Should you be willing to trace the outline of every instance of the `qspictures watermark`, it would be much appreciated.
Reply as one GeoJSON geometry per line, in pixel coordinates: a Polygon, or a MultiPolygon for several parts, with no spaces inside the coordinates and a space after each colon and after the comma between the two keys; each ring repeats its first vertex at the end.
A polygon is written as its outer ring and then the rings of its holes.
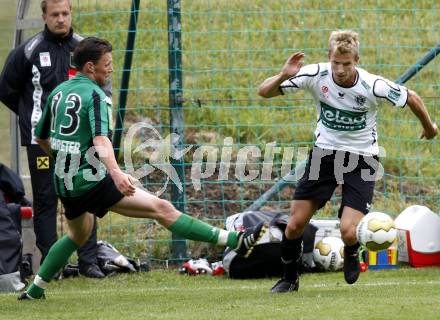
{"type": "MultiPolygon", "coordinates": [[[[280,173],[285,181],[298,181],[305,173],[305,164],[309,158],[310,148],[290,146],[284,147],[277,146],[276,142],[266,143],[263,150],[257,145],[247,145],[240,148],[234,154],[234,142],[232,137],[224,137],[222,146],[204,145],[197,146],[191,145],[182,148],[178,147],[180,137],[174,132],[163,138],[153,125],[142,122],[132,125],[129,129],[124,140],[124,162],[125,172],[139,180],[159,169],[166,177],[164,184],[155,194],[159,196],[165,191],[170,180],[177,186],[179,190],[183,191],[182,182],[172,164],[172,160],[181,160],[192,155],[190,179],[195,191],[201,191],[202,179],[212,178],[218,171],[217,181],[229,181],[231,168],[234,168],[234,178],[240,182],[247,182],[256,180],[273,181],[274,161],[276,156],[282,159],[280,173]],[[148,163],[144,163],[136,169],[133,163],[133,155],[137,155],[137,158],[148,159],[148,163]],[[261,162],[261,170],[253,169],[251,165],[261,162]]],[[[320,177],[321,161],[325,156],[334,155],[333,175],[339,184],[343,184],[344,174],[355,170],[358,166],[361,157],[369,167],[361,169],[361,178],[365,181],[377,181],[383,177],[384,169],[377,157],[337,150],[330,150],[314,147],[307,179],[316,180],[320,177]]],[[[55,174],[64,180],[66,189],[71,190],[73,186],[72,179],[78,172],[81,156],[79,152],[73,154],[59,150],[57,158],[57,167],[66,168],[66,159],[69,158],[68,170],[56,170],[55,174]]],[[[104,155],[105,150],[99,150],[95,147],[91,147],[87,152],[84,160],[88,162],[93,169],[87,169],[83,171],[83,178],[88,181],[99,181],[105,176],[105,168],[96,155],[97,151],[104,155]]],[[[384,148],[380,147],[379,157],[385,157],[386,153],[384,148]]],[[[57,140],[54,147],[59,146],[62,150],[63,143],[57,140]]]]}

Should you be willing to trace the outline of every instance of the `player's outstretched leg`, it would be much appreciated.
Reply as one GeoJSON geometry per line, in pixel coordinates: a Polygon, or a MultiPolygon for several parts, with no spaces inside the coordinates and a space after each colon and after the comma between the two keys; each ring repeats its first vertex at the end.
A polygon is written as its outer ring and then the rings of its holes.
{"type": "Polygon", "coordinates": [[[302,243],[302,237],[296,239],[290,240],[286,238],[285,234],[283,234],[281,253],[281,258],[283,265],[283,275],[281,279],[271,288],[271,293],[282,293],[287,292],[298,291],[299,285],[299,270],[302,259],[303,244],[302,243]]]}
{"type": "Polygon", "coordinates": [[[266,229],[263,223],[242,232],[229,231],[215,227],[200,220],[194,218],[177,210],[169,201],[159,198],[138,188],[133,196],[123,198],[111,208],[113,211],[129,217],[156,219],[155,220],[173,233],[183,238],[190,240],[206,242],[229,247],[236,251],[240,255],[247,256],[251,253],[255,244],[262,236],[266,229]]]}
{"type": "Polygon", "coordinates": [[[25,292],[18,297],[18,300],[27,300],[40,299],[44,298],[44,292],[47,286],[54,276],[67,262],[70,256],[89,238],[94,222],[93,216],[89,213],[85,213],[76,218],[67,221],[69,226],[69,234],[60,239],[51,247],[32,284],[27,288],[25,292]]]}
{"type": "Polygon", "coordinates": [[[187,239],[212,243],[219,245],[224,245],[232,248],[240,255],[247,257],[250,255],[253,250],[254,245],[260,240],[266,230],[266,227],[263,222],[260,223],[254,227],[245,230],[241,232],[228,231],[214,227],[211,225],[197,219],[195,219],[185,214],[179,214],[179,216],[174,223],[167,227],[170,231],[187,239]]]}
{"type": "Polygon", "coordinates": [[[51,247],[32,284],[18,298],[18,300],[25,300],[44,299],[44,291],[46,287],[55,274],[66,264],[69,258],[79,247],[76,243],[67,236],[60,239],[51,247]]]}
{"type": "Polygon", "coordinates": [[[360,246],[358,242],[354,245],[350,246],[344,245],[344,263],[343,268],[345,281],[349,284],[355,283],[359,277],[360,273],[360,264],[358,250],[360,246]]]}

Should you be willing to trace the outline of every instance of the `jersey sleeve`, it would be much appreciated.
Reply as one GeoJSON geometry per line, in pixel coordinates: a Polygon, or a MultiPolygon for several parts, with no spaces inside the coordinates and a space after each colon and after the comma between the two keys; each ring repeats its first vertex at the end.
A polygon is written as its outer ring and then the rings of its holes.
{"type": "Polygon", "coordinates": [[[105,136],[110,137],[111,133],[110,128],[110,121],[111,117],[109,104],[110,104],[109,98],[107,98],[103,92],[101,94],[96,91],[93,91],[92,96],[89,107],[89,118],[92,136],[92,137],[101,136],[105,136]]]}
{"type": "Polygon", "coordinates": [[[313,80],[319,73],[319,64],[310,64],[312,65],[307,65],[301,68],[297,75],[285,81],[280,85],[279,89],[282,94],[286,94],[293,93],[301,89],[306,89],[310,88],[313,80]]]}
{"type": "Polygon", "coordinates": [[[42,139],[44,140],[49,138],[50,137],[51,117],[52,115],[51,110],[51,106],[53,98],[53,94],[51,94],[48,98],[41,117],[39,121],[35,130],[35,135],[38,139],[42,139]]]}
{"type": "Polygon", "coordinates": [[[403,107],[406,105],[408,98],[408,91],[406,87],[397,84],[387,79],[381,77],[377,77],[379,78],[375,80],[373,87],[373,94],[379,98],[387,101],[394,106],[399,107],[403,107]]]}

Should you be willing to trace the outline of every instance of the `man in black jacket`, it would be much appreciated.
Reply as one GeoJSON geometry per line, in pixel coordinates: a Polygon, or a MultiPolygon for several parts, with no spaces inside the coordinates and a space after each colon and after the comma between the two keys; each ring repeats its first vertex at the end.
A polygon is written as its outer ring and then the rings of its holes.
{"type": "MultiPolygon", "coordinates": [[[[0,100],[13,112],[19,116],[19,122],[22,146],[26,146],[33,193],[34,226],[37,246],[41,252],[44,259],[49,249],[57,240],[56,226],[57,200],[53,184],[54,167],[52,162],[36,142],[34,134],[35,128],[40,118],[48,96],[57,85],[75,75],[76,71],[71,60],[74,49],[82,38],[72,30],[71,0],[45,0],[41,1],[42,17],[45,23],[44,30],[32,37],[9,54],[0,77],[0,100]]],[[[100,278],[105,277],[97,264],[96,227],[95,227],[89,240],[78,250],[80,273],[89,277],[100,278]]]]}

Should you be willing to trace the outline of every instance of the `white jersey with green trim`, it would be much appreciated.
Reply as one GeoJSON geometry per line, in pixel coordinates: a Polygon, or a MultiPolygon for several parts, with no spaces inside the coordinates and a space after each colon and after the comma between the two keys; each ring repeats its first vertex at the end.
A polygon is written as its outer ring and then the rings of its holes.
{"type": "Polygon", "coordinates": [[[396,107],[405,107],[408,97],[408,91],[406,87],[399,85],[380,76],[369,73],[361,68],[356,68],[357,78],[353,86],[347,87],[339,86],[334,82],[330,63],[319,63],[307,65],[301,68],[297,75],[283,82],[279,89],[282,94],[293,93],[302,89],[311,93],[315,101],[318,113],[317,127],[315,133],[317,146],[325,149],[340,150],[369,155],[377,155],[379,152],[376,123],[376,116],[380,101],[383,100],[396,107]]]}

